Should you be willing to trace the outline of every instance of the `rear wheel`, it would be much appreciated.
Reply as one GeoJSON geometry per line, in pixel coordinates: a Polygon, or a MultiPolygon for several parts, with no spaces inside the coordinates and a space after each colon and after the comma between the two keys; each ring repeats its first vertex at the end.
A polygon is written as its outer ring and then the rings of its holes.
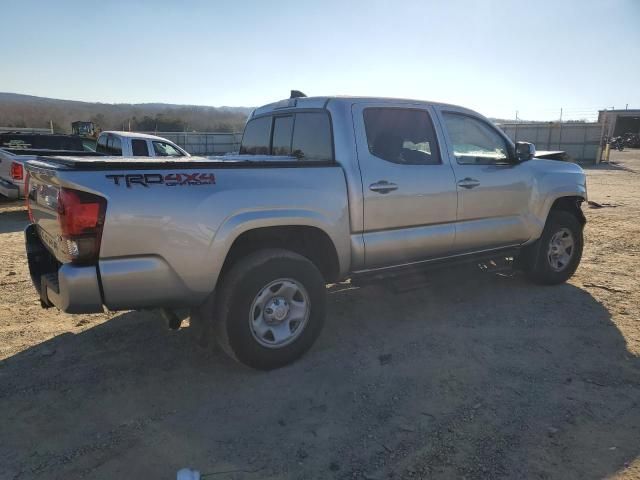
{"type": "Polygon", "coordinates": [[[523,266],[526,274],[533,282],[550,285],[564,282],[574,274],[580,262],[583,248],[583,226],[575,216],[569,212],[558,210],[550,213],[541,237],[530,249],[527,253],[528,257],[523,266]]]}
{"type": "Polygon", "coordinates": [[[294,361],[306,352],[318,337],[323,325],[325,313],[325,281],[316,266],[306,258],[290,251],[278,249],[270,249],[253,253],[236,263],[223,278],[216,300],[215,336],[222,349],[233,358],[253,368],[267,370],[283,366],[294,361]]]}

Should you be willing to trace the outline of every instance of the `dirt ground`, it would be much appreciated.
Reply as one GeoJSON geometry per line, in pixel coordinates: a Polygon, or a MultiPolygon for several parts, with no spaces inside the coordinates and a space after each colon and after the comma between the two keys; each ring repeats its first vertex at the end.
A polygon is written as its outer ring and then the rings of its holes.
{"type": "Polygon", "coordinates": [[[216,479],[540,478],[545,479],[640,478],[640,150],[614,154],[615,164],[588,169],[589,196],[604,208],[584,208],[588,219],[584,259],[570,283],[555,287],[533,286],[521,278],[469,273],[432,276],[430,285],[400,294],[378,285],[359,289],[331,288],[327,324],[316,346],[296,364],[270,373],[252,371],[229,360],[219,351],[208,353],[192,347],[187,327],[170,333],[156,314],[135,312],[72,316],[41,309],[28,276],[21,231],[28,219],[18,203],[0,203],[0,479],[115,478],[172,479],[180,467],[191,466],[216,479]]]}

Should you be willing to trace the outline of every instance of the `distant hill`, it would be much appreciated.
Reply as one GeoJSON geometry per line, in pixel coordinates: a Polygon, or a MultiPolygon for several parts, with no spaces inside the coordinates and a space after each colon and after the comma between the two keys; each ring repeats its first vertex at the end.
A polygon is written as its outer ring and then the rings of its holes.
{"type": "Polygon", "coordinates": [[[206,131],[229,132],[242,130],[246,119],[252,108],[246,107],[217,107],[156,103],[134,104],[119,104],[97,103],[57,99],[10,93],[0,93],[0,127],[19,127],[48,128],[52,120],[56,132],[67,133],[71,131],[71,122],[78,120],[85,121],[92,121],[104,130],[128,130],[130,125],[132,130],[145,131],[206,131]]]}

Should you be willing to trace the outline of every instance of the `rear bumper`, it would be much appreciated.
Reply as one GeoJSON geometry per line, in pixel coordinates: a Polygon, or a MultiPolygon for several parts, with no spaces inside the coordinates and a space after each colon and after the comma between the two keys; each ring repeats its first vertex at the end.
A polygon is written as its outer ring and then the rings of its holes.
{"type": "Polygon", "coordinates": [[[20,188],[16,185],[4,179],[0,179],[0,194],[10,199],[17,199],[21,196],[20,188]]]}
{"type": "Polygon", "coordinates": [[[147,308],[170,308],[194,306],[200,304],[209,292],[190,292],[165,261],[156,256],[133,257],[118,259],[100,260],[98,265],[90,266],[82,266],[71,264],[61,264],[46,248],[38,236],[36,225],[32,224],[25,229],[26,249],[30,273],[33,284],[39,295],[43,308],[55,307],[67,313],[102,313],[105,306],[111,311],[147,308]]]}
{"type": "Polygon", "coordinates": [[[54,306],[66,313],[103,313],[103,303],[97,269],[95,266],[78,266],[70,264],[60,264],[46,249],[38,237],[35,225],[31,224],[26,228],[25,233],[26,248],[30,274],[35,288],[39,294],[42,307],[47,308],[54,306]]]}

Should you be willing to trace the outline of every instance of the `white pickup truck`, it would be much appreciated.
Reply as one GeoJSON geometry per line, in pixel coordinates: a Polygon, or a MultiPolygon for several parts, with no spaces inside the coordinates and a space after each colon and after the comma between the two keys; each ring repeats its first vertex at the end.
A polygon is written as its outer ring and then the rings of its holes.
{"type": "Polygon", "coordinates": [[[580,206],[587,195],[585,173],[574,163],[536,159],[533,144],[513,142],[483,116],[462,107],[421,101],[373,98],[317,97],[288,99],[255,109],[246,125],[239,155],[209,160],[195,157],[138,159],[54,157],[30,161],[27,203],[33,223],[25,231],[30,272],[44,308],[54,306],[71,313],[102,312],[104,307],[113,310],[160,308],[177,328],[174,310],[183,307],[191,308],[191,327],[202,340],[213,334],[225,351],[245,364],[262,369],[276,368],[297,359],[312,345],[322,328],[325,311],[325,285],[346,278],[361,282],[411,274],[434,265],[461,262],[513,265],[535,282],[551,285],[566,281],[575,271],[582,257],[584,216],[580,206]]]}
{"type": "Polygon", "coordinates": [[[133,157],[189,157],[190,155],[184,150],[172,142],[164,138],[158,136],[134,132],[116,131],[104,131],[99,136],[96,143],[96,152],[106,155],[112,156],[133,157]]]}

